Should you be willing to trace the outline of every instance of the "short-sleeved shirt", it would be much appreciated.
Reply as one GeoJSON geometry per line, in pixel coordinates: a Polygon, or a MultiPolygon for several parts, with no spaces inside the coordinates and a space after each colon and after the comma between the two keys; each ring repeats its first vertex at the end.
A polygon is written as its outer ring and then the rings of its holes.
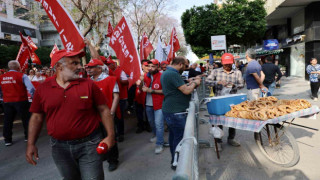
{"type": "Polygon", "coordinates": [[[106,99],[98,87],[91,79],[83,79],[81,78],[70,82],[69,86],[65,89],[58,85],[55,78],[52,78],[39,85],[35,93],[31,107],[29,112],[38,113],[42,113],[46,114],[47,126],[48,134],[53,137],[59,140],[70,140],[79,139],[90,135],[93,131],[99,127],[99,123],[101,119],[100,115],[97,109],[98,105],[106,104],[106,99]]]}
{"type": "Polygon", "coordinates": [[[255,89],[259,88],[259,86],[258,82],[257,82],[252,74],[253,73],[257,73],[260,78],[261,74],[261,71],[262,69],[260,64],[255,60],[251,60],[248,64],[247,66],[246,73],[246,77],[247,89],[255,89]]]}
{"type": "Polygon", "coordinates": [[[174,113],[185,112],[186,110],[189,106],[189,102],[191,98],[191,95],[185,95],[177,88],[185,84],[181,76],[177,70],[171,67],[167,67],[167,70],[162,74],[161,79],[161,83],[164,96],[163,104],[162,107],[162,111],[168,113],[174,113]]]}

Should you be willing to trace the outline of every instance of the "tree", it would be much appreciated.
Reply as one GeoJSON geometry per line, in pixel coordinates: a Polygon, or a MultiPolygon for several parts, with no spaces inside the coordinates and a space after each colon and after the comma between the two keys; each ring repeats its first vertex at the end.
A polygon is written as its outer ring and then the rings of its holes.
{"type": "Polygon", "coordinates": [[[186,10],[181,17],[185,38],[187,43],[190,44],[193,52],[200,57],[207,55],[211,50],[211,44],[210,37],[216,35],[226,35],[227,39],[227,45],[237,44],[250,45],[262,38],[266,29],[266,19],[265,21],[266,12],[264,8],[264,0],[256,0],[248,2],[248,0],[228,0],[220,9],[214,4],[196,7],[186,10]]]}

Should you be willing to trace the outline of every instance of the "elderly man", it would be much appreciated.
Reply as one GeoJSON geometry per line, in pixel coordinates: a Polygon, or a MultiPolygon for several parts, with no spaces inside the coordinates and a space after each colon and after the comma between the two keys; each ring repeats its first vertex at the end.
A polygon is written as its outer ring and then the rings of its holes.
{"type": "MultiPolygon", "coordinates": [[[[223,90],[230,87],[230,91],[227,93],[233,94],[237,93],[237,90],[243,88],[244,84],[241,71],[237,70],[238,69],[234,70],[232,67],[234,60],[234,58],[232,54],[226,53],[221,57],[221,62],[223,66],[222,68],[214,69],[208,77],[207,76],[206,83],[210,86],[216,87],[215,88],[215,95],[218,96],[222,95],[223,90]]],[[[236,147],[241,145],[238,142],[234,140],[234,138],[236,134],[236,130],[233,128],[229,128],[228,144],[229,144],[236,147]]],[[[217,139],[218,145],[218,151],[222,151],[222,141],[221,139],[217,139]]],[[[218,126],[221,128],[222,130],[222,126],[218,126]]]]}
{"type": "MultiPolygon", "coordinates": [[[[191,95],[194,90],[200,83],[200,78],[196,78],[189,83],[190,84],[185,84],[181,76],[181,74],[185,69],[187,63],[187,59],[183,57],[175,57],[172,61],[171,65],[168,66],[166,71],[162,74],[161,79],[161,83],[164,96],[164,100],[162,105],[162,109],[165,121],[166,121],[169,128],[169,141],[171,156],[172,156],[171,160],[171,164],[173,163],[174,155],[176,147],[183,137],[186,122],[187,114],[186,110],[189,106],[189,102],[191,99],[191,95]]],[[[172,164],[171,169],[176,169],[172,164]]]]}
{"type": "MultiPolygon", "coordinates": [[[[104,72],[106,67],[101,60],[97,59],[92,59],[87,65],[88,70],[88,74],[92,77],[91,78],[100,89],[102,91],[106,98],[107,104],[110,109],[111,113],[112,116],[116,116],[121,119],[121,115],[119,106],[119,89],[118,85],[116,81],[116,77],[110,76],[104,72]]],[[[116,168],[117,170],[119,154],[117,143],[115,143],[115,147],[114,145],[107,154],[106,158],[109,164],[109,171],[114,171],[116,168]]]]}
{"type": "Polygon", "coordinates": [[[22,120],[24,129],[25,141],[27,141],[28,137],[28,126],[30,115],[29,111],[28,92],[33,96],[35,90],[27,75],[23,74],[21,70],[19,62],[15,60],[11,60],[13,61],[9,61],[8,66],[10,70],[6,73],[0,76],[0,85],[1,89],[0,90],[1,94],[0,94],[3,98],[4,104],[3,103],[4,111],[4,119],[3,136],[5,140],[5,145],[8,146],[12,145],[12,132],[13,122],[16,114],[19,114],[22,120]]]}
{"type": "Polygon", "coordinates": [[[264,78],[265,76],[262,70],[262,68],[260,64],[255,60],[256,56],[256,53],[254,49],[250,48],[246,51],[246,58],[248,62],[247,68],[246,69],[246,73],[245,77],[247,86],[248,92],[247,91],[248,100],[257,100],[260,94],[260,88],[262,92],[265,93],[267,92],[267,88],[263,85],[264,78]]]}
{"type": "Polygon", "coordinates": [[[46,117],[48,134],[50,135],[52,154],[53,159],[63,179],[104,179],[102,157],[97,153],[96,149],[99,143],[105,143],[110,149],[114,144],[114,126],[110,110],[106,103],[106,99],[99,88],[92,80],[79,78],[79,73],[81,68],[80,61],[80,57],[85,56],[84,52],[69,52],[64,49],[56,52],[52,57],[51,66],[56,70],[56,76],[39,85],[35,93],[30,110],[32,114],[29,125],[29,134],[26,155],[26,160],[34,166],[39,158],[36,142],[42,127],[44,117],[46,117]],[[103,124],[108,133],[107,137],[101,140],[102,134],[99,125],[99,121],[103,124]]]}

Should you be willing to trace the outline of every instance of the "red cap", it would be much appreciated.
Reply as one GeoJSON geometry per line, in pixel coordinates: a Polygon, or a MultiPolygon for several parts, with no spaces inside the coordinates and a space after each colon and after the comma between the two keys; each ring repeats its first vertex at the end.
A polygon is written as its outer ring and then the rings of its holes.
{"type": "Polygon", "coordinates": [[[111,64],[116,63],[116,62],[112,60],[108,60],[106,63],[107,65],[111,64]]]}
{"type": "Polygon", "coordinates": [[[157,59],[153,59],[151,60],[147,63],[151,63],[155,65],[159,65],[159,61],[157,59]]]}
{"type": "Polygon", "coordinates": [[[165,64],[169,65],[169,62],[165,60],[166,61],[162,61],[161,64],[161,65],[165,64]]]}
{"type": "Polygon", "coordinates": [[[100,56],[101,61],[106,63],[107,62],[107,58],[104,56],[100,56]]]}
{"type": "Polygon", "coordinates": [[[86,66],[90,67],[99,66],[97,65],[103,66],[104,65],[102,61],[98,59],[91,59],[90,61],[86,66]]]}
{"type": "Polygon", "coordinates": [[[228,53],[224,53],[221,58],[221,63],[224,64],[233,64],[234,62],[234,58],[232,54],[228,53]]]}
{"type": "Polygon", "coordinates": [[[85,56],[85,52],[84,51],[80,51],[76,52],[68,51],[65,49],[61,49],[63,50],[60,50],[56,52],[52,55],[51,62],[51,67],[55,67],[54,66],[58,61],[64,57],[68,57],[79,56],[80,59],[81,57],[85,56]]]}
{"type": "Polygon", "coordinates": [[[148,62],[143,62],[144,67],[145,66],[148,66],[148,62]]]}

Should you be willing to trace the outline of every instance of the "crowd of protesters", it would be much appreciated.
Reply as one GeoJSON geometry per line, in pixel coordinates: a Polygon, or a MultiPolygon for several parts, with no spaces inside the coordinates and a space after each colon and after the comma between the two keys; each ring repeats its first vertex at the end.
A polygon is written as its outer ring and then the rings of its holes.
{"type": "MultiPolygon", "coordinates": [[[[12,129],[14,117],[17,111],[22,118],[27,146],[26,158],[29,163],[35,165],[38,158],[36,143],[45,116],[48,133],[50,137],[53,159],[62,177],[68,179],[89,178],[103,179],[102,161],[107,160],[109,164],[109,172],[117,169],[119,161],[119,154],[118,143],[124,142],[126,134],[124,132],[126,114],[127,110],[135,109],[135,116],[137,120],[137,126],[136,133],[150,132],[150,142],[155,144],[154,154],[161,154],[165,147],[170,147],[171,157],[171,168],[176,169],[172,164],[174,159],[175,148],[182,139],[187,116],[187,111],[192,92],[200,85],[201,77],[208,75],[207,82],[209,86],[214,86],[216,95],[219,96],[222,89],[229,86],[234,90],[229,93],[236,93],[237,89],[244,87],[243,76],[247,85],[249,99],[256,99],[259,95],[259,89],[263,90],[271,87],[274,82],[281,79],[280,73],[276,80],[274,75],[280,71],[269,63],[270,59],[267,60],[266,66],[262,67],[256,62],[254,50],[249,49],[246,54],[248,62],[246,69],[246,75],[242,75],[241,70],[246,67],[241,64],[236,66],[232,54],[225,53],[222,57],[221,63],[208,64],[194,63],[190,65],[190,61],[183,57],[175,57],[170,64],[166,61],[160,62],[156,59],[146,60],[141,60],[142,73],[141,77],[132,87],[128,87],[129,81],[128,76],[120,67],[117,62],[100,55],[89,41],[85,39],[85,43],[90,51],[91,59],[85,66],[81,66],[80,59],[85,54],[81,52],[69,52],[65,50],[57,51],[51,58],[51,68],[45,67],[39,68],[32,66],[21,74],[19,62],[13,60],[8,63],[9,70],[2,69],[0,73],[1,91],[4,103],[4,137],[6,146],[11,146],[13,142],[12,137],[12,129]],[[95,151],[100,142],[106,143],[109,149],[108,153],[100,156],[95,151]],[[169,139],[164,138],[165,129],[169,130],[169,139]],[[28,96],[32,102],[29,113],[29,107],[28,96]],[[273,69],[272,74],[268,69],[273,69]]],[[[236,131],[230,127],[228,143],[234,146],[241,146],[234,139],[236,131]]],[[[223,141],[219,140],[219,144],[223,141]]]]}

